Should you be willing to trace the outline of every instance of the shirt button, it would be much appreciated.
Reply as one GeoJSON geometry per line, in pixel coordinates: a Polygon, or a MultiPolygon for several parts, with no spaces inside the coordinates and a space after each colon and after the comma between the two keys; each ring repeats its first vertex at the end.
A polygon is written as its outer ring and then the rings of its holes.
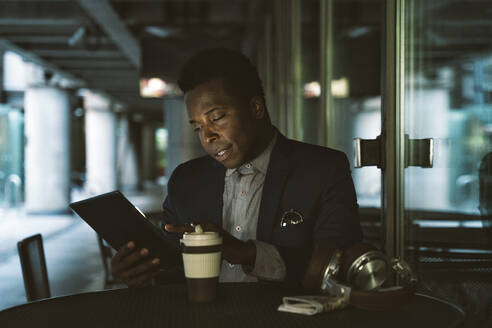
{"type": "Polygon", "coordinates": [[[241,231],[241,226],[236,226],[235,229],[238,233],[239,232],[241,231]]]}
{"type": "Polygon", "coordinates": [[[247,195],[246,194],[246,190],[245,192],[244,190],[240,192],[241,196],[247,195]]]}

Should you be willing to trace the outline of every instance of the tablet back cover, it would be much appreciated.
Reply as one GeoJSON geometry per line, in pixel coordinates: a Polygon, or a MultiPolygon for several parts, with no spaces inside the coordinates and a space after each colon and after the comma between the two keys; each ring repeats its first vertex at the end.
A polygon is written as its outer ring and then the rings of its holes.
{"type": "Polygon", "coordinates": [[[125,196],[118,191],[114,191],[76,202],[70,204],[70,207],[114,248],[118,250],[129,241],[134,241],[138,248],[148,248],[151,256],[160,258],[163,266],[179,264],[181,257],[179,246],[166,239],[162,231],[151,223],[125,196]]]}

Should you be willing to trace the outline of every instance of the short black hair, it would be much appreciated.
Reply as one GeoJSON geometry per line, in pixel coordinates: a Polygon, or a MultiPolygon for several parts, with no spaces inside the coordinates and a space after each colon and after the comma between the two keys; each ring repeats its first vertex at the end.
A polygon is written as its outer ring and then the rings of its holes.
{"type": "Polygon", "coordinates": [[[262,83],[257,70],[248,57],[237,51],[225,48],[209,48],[201,51],[191,57],[182,68],[178,82],[180,88],[185,93],[193,89],[199,85],[217,79],[224,79],[226,86],[231,88],[230,91],[242,101],[248,102],[255,96],[259,96],[265,104],[265,98],[262,83]]]}

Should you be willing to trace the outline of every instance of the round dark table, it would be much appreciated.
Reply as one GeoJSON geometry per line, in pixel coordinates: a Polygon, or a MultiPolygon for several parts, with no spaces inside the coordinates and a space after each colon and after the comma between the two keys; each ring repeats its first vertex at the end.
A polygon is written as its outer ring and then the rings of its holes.
{"type": "Polygon", "coordinates": [[[276,311],[282,300],[282,296],[294,296],[303,294],[266,284],[228,283],[219,285],[218,298],[214,303],[200,304],[187,302],[186,285],[171,285],[157,286],[140,289],[123,289],[86,293],[48,299],[17,306],[0,312],[0,328],[37,327],[105,327],[141,327],[145,328],[158,327],[215,327],[237,328],[242,327],[300,327],[304,328],[315,327],[331,328],[344,327],[376,327],[421,328],[456,327],[463,321],[464,315],[459,309],[444,302],[418,294],[409,304],[388,311],[367,311],[350,307],[342,310],[309,316],[276,311]]]}

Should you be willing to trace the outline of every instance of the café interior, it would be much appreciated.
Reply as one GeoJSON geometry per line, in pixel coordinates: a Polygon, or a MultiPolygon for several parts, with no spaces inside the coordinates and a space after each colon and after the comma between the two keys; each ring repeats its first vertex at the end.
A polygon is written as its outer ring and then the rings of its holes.
{"type": "Polygon", "coordinates": [[[159,225],[169,177],[178,164],[205,154],[188,121],[182,93],[177,84],[179,70],[187,58],[203,48],[226,47],[243,52],[256,66],[263,83],[268,111],[274,125],[288,138],[341,150],[347,154],[356,191],[364,239],[390,256],[405,259],[418,278],[419,291],[457,306],[464,311],[463,327],[488,327],[492,326],[492,35],[492,2],[481,0],[113,0],[0,0],[0,311],[27,302],[17,243],[31,235],[42,234],[51,297],[126,287],[111,277],[110,260],[114,250],[68,207],[69,203],[118,189],[135,205],[141,209],[154,224],[159,225]]]}

